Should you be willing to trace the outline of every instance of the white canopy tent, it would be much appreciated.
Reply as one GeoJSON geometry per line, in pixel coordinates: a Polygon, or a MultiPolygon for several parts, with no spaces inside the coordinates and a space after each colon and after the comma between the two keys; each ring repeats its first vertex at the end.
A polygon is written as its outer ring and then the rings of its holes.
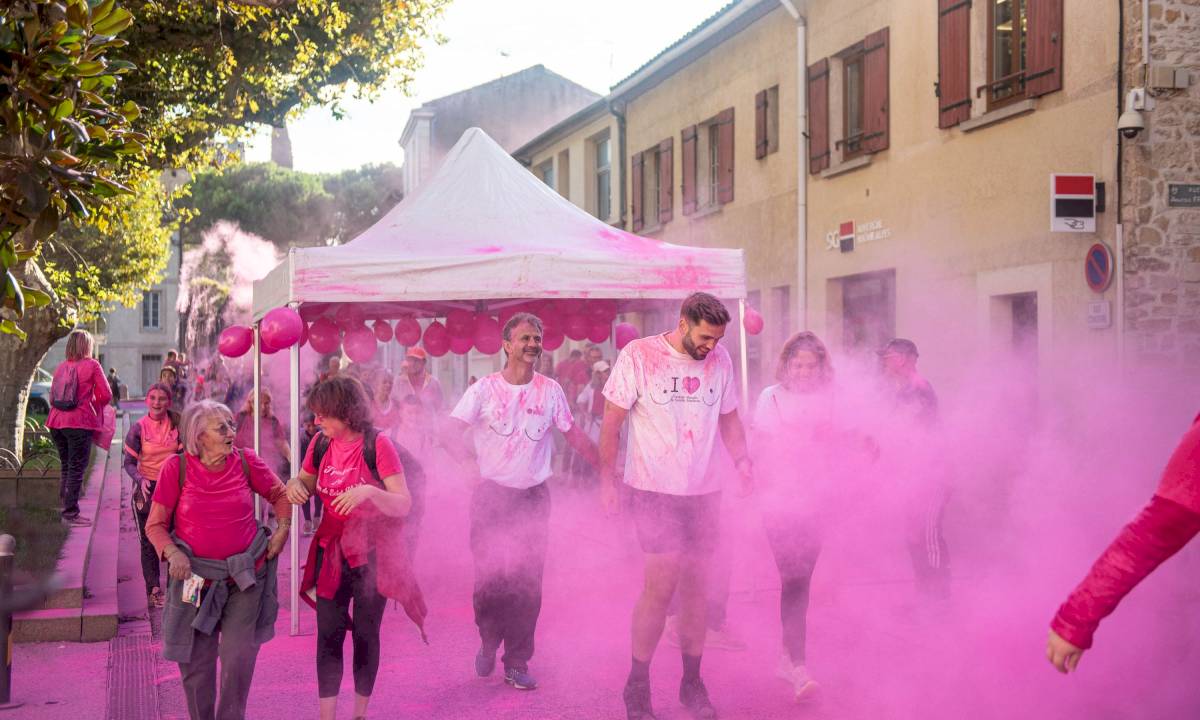
{"type": "MultiPolygon", "coordinates": [[[[262,365],[257,324],[270,309],[286,305],[298,309],[308,322],[344,303],[359,304],[365,317],[392,319],[405,316],[438,317],[455,308],[487,311],[531,299],[600,299],[615,301],[620,311],[635,311],[664,300],[680,300],[696,290],[739,302],[739,328],[745,312],[745,278],[743,250],[677,246],[632,234],[613,227],[578,208],[532,175],[478,127],[465,132],[432,179],[358,237],[343,246],[293,248],[284,261],[253,286],[254,346],[254,393],[258,397],[262,365]]],[[[299,468],[303,452],[299,445],[299,346],[290,348],[291,467],[299,468]]],[[[291,632],[298,633],[298,508],[293,508],[291,547],[291,632]]],[[[741,368],[746,366],[745,332],[739,332],[741,368]]],[[[259,418],[256,412],[254,439],[259,447],[259,418]]]]}

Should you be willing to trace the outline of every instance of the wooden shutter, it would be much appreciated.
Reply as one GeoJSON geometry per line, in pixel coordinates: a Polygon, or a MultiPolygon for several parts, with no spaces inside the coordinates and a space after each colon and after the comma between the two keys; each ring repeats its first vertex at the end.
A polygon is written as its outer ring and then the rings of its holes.
{"type": "Polygon", "coordinates": [[[660,143],[658,157],[659,183],[659,215],[658,220],[661,225],[670,221],[673,217],[673,138],[669,137],[660,143]]]}
{"type": "Polygon", "coordinates": [[[718,135],[717,170],[718,174],[717,183],[717,201],[721,204],[732,202],[734,198],[734,108],[730,107],[720,112],[717,117],[718,135]]]}
{"type": "Polygon", "coordinates": [[[829,134],[829,63],[826,57],[808,67],[808,126],[809,172],[815,174],[829,167],[830,161],[829,134]]]}
{"type": "Polygon", "coordinates": [[[769,145],[768,134],[768,90],[760,90],[755,97],[755,159],[763,159],[767,154],[769,145]]]}
{"type": "Polygon", "coordinates": [[[864,135],[862,144],[865,152],[874,153],[886,149],[889,144],[888,124],[889,104],[889,38],[888,27],[867,36],[864,41],[864,52],[863,71],[865,78],[863,119],[864,135]]]}
{"type": "Polygon", "coordinates": [[[697,157],[697,125],[692,125],[683,129],[681,135],[681,178],[682,212],[685,216],[694,213],[697,208],[697,187],[696,183],[697,175],[696,169],[697,157]]]}
{"type": "Polygon", "coordinates": [[[938,37],[938,127],[943,128],[952,127],[969,118],[971,109],[970,78],[970,49],[969,24],[972,0],[939,0],[938,37]]]}
{"type": "Polygon", "coordinates": [[[1026,93],[1028,97],[1035,97],[1060,90],[1062,86],[1062,64],[1063,0],[1027,0],[1028,28],[1026,67],[1026,93]]]}
{"type": "Polygon", "coordinates": [[[644,227],[643,206],[643,173],[644,159],[642,151],[632,155],[631,190],[631,212],[632,232],[638,232],[644,227]]]}

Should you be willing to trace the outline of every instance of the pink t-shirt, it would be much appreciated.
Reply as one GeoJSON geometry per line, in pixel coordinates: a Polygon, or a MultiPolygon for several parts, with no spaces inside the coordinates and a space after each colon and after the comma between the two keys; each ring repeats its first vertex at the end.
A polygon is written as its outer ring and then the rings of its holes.
{"type": "Polygon", "coordinates": [[[469,387],[450,416],[471,426],[473,442],[481,476],[503,486],[524,489],[538,485],[551,475],[552,430],[555,426],[564,434],[572,428],[574,421],[562,387],[551,378],[535,373],[531,382],[521,385],[510,384],[501,373],[492,373],[469,387]]]}
{"type": "MultiPolygon", "coordinates": [[[[376,483],[363,455],[363,435],[352,441],[331,439],[321,461],[319,472],[313,461],[315,444],[322,435],[318,434],[310,441],[302,465],[304,472],[317,476],[316,489],[325,505],[325,510],[342,519],[346,517],[335,510],[331,503],[337,496],[358,485],[376,483]]],[[[376,435],[376,465],[380,479],[403,473],[403,467],[393,444],[383,433],[376,435]]]]}
{"type": "Polygon", "coordinates": [[[674,350],[662,334],[632,341],[619,353],[603,395],[614,404],[629,411],[629,437],[624,482],[633,488],[675,495],[701,495],[721,490],[721,481],[710,469],[715,440],[719,431],[719,416],[737,410],[738,398],[732,361],[725,348],[719,344],[701,361],[674,350]]]}
{"type": "Polygon", "coordinates": [[[101,428],[101,409],[110,402],[112,397],[111,388],[101,366],[95,359],[86,358],[74,361],[68,360],[59,364],[54,373],[54,383],[62,382],[68,368],[74,367],[76,374],[76,407],[70,410],[61,410],[51,407],[46,424],[47,428],[56,429],[69,428],[95,430],[101,428]]]}
{"type": "Polygon", "coordinates": [[[257,522],[254,516],[253,493],[268,498],[278,478],[253,451],[244,449],[227,455],[225,467],[215,471],[206,468],[195,455],[186,454],[185,479],[181,498],[179,484],[179,455],[170,456],[163,464],[152,501],[174,510],[174,530],[177,537],[187,543],[198,557],[224,559],[246,550],[257,532],[257,522]],[[246,478],[237,452],[245,453],[250,476],[246,478]]]}

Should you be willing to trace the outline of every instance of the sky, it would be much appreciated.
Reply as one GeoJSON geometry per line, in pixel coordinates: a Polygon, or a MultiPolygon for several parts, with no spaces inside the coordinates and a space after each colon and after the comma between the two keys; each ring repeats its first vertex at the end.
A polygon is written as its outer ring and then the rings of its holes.
{"type": "MultiPolygon", "coordinates": [[[[612,0],[602,3],[587,0],[454,0],[434,27],[447,41],[442,45],[431,44],[425,50],[424,66],[416,72],[409,97],[394,89],[384,91],[376,102],[352,101],[345,103],[346,117],[337,121],[326,108],[315,108],[289,124],[295,169],[308,172],[333,172],[375,162],[403,163],[398,140],[411,110],[426,102],[539,64],[598,93],[606,94],[609,88],[726,4],[728,0],[612,0]]],[[[248,148],[247,159],[254,161],[270,160],[269,133],[263,133],[248,148]]]]}

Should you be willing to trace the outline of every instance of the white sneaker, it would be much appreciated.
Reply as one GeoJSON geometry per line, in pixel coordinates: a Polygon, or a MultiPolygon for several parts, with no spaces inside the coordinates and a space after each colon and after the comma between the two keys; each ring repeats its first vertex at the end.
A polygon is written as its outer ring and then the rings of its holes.
{"type": "Polygon", "coordinates": [[[797,702],[807,702],[815,699],[819,690],[819,684],[810,677],[805,666],[801,665],[794,665],[786,653],[781,658],[776,674],[781,679],[792,684],[795,698],[797,702]]]}

